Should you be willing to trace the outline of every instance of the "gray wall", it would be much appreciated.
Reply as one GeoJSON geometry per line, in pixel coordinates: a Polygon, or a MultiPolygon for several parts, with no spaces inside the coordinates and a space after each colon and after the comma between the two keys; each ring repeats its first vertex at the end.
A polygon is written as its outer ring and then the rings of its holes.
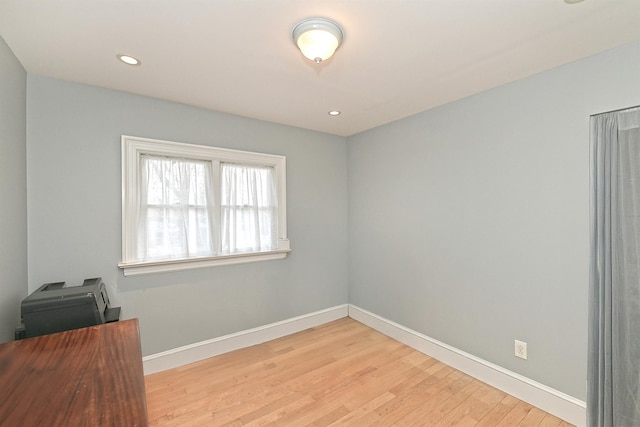
{"type": "Polygon", "coordinates": [[[79,284],[87,277],[103,276],[113,305],[122,305],[122,318],[139,317],[144,355],[147,355],[345,303],[347,299],[347,148],[345,138],[257,121],[149,98],[29,75],[27,105],[29,241],[29,291],[50,280],[79,284]],[[288,233],[293,251],[283,260],[125,278],[117,266],[121,255],[121,193],[120,138],[121,134],[269,153],[287,156],[288,233]]]}
{"type": "MultiPolygon", "coordinates": [[[[84,277],[103,276],[113,303],[123,307],[123,318],[140,317],[144,355],[349,302],[581,399],[585,398],[588,265],[588,122],[590,114],[640,104],[640,43],[635,43],[351,137],[346,145],[343,138],[236,117],[173,103],[35,76],[27,77],[28,252],[29,291],[46,281],[61,280],[79,284],[84,277]],[[288,158],[288,222],[293,251],[286,260],[126,278],[116,266],[120,258],[120,134],[283,154],[288,158]],[[529,361],[513,357],[513,339],[529,342],[529,361]]],[[[9,241],[2,255],[3,282],[0,293],[3,317],[26,293],[21,284],[25,279],[24,72],[6,46],[1,45],[1,110],[3,175],[0,190],[17,203],[15,208],[2,207],[1,239],[9,241]]]]}
{"type": "Polygon", "coordinates": [[[18,325],[20,302],[27,294],[27,245],[26,156],[26,72],[0,36],[0,243],[0,316],[0,342],[11,341],[14,335],[14,328],[18,325]]]}
{"type": "Polygon", "coordinates": [[[589,238],[589,116],[599,112],[640,104],[640,43],[634,43],[348,138],[349,174],[349,209],[350,302],[408,327],[580,399],[585,399],[589,238]],[[529,360],[514,358],[514,338],[528,343],[529,360]]]}

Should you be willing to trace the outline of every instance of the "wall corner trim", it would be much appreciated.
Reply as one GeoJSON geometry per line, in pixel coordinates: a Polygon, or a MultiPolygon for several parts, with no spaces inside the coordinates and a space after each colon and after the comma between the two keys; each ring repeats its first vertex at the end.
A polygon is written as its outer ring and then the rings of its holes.
{"type": "Polygon", "coordinates": [[[363,309],[353,305],[349,305],[349,316],[379,332],[413,348],[488,384],[577,426],[586,426],[586,403],[580,400],[545,385],[477,357],[410,329],[363,309]]]}

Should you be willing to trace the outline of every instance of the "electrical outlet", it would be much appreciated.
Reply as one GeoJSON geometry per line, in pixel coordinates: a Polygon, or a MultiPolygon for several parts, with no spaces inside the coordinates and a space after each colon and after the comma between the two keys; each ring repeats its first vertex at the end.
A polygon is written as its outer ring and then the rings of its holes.
{"type": "Polygon", "coordinates": [[[527,358],[527,344],[528,343],[517,340],[515,340],[515,356],[526,360],[527,358]]]}

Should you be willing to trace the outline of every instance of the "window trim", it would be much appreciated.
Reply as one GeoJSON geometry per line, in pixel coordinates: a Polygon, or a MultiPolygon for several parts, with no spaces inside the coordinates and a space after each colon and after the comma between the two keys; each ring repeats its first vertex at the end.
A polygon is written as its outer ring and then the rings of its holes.
{"type": "Polygon", "coordinates": [[[127,276],[173,271],[278,259],[284,259],[291,250],[287,236],[286,207],[286,157],[284,156],[236,150],[122,135],[121,138],[122,154],[122,260],[118,265],[127,276]],[[270,251],[219,255],[215,256],[161,261],[137,261],[134,256],[137,237],[136,231],[138,214],[137,210],[139,193],[140,157],[144,153],[172,157],[177,157],[273,167],[278,191],[278,248],[270,251]]]}

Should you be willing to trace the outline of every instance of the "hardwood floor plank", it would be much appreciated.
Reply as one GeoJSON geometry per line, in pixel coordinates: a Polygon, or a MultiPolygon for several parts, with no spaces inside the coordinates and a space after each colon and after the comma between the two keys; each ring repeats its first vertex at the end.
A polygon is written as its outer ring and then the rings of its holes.
{"type": "Polygon", "coordinates": [[[443,425],[475,425],[494,407],[504,398],[504,394],[492,387],[485,384],[477,391],[445,416],[439,423],[443,425]]]}
{"type": "Polygon", "coordinates": [[[394,394],[388,391],[366,402],[330,424],[330,426],[334,426],[357,425],[355,421],[371,413],[390,400],[394,398],[394,394]]]}
{"type": "Polygon", "coordinates": [[[524,418],[519,424],[518,427],[537,427],[542,421],[547,414],[543,411],[536,407],[532,407],[532,408],[524,418]]]}
{"type": "Polygon", "coordinates": [[[550,414],[546,414],[542,421],[540,422],[539,427],[558,427],[562,424],[562,420],[550,414]]]}
{"type": "Polygon", "coordinates": [[[455,371],[447,365],[441,364],[441,368],[425,379],[411,388],[404,389],[401,393],[397,393],[395,398],[377,410],[380,417],[376,424],[381,425],[392,425],[402,419],[413,413],[420,407],[426,408],[429,398],[438,394],[438,392],[449,385],[455,379],[449,376],[455,371]]]}
{"type": "MultiPolygon", "coordinates": [[[[474,379],[460,390],[456,391],[450,398],[446,400],[432,411],[424,418],[420,420],[420,425],[427,425],[431,426],[440,425],[440,421],[451,411],[455,409],[459,405],[466,400],[474,393],[482,387],[483,383],[474,379]]],[[[446,423],[442,424],[446,426],[446,423]]]]}
{"type": "Polygon", "coordinates": [[[529,404],[519,400],[516,404],[497,425],[497,427],[513,427],[518,425],[526,416],[533,407],[529,404]]]}
{"type": "Polygon", "coordinates": [[[291,405],[294,407],[298,407],[306,405],[313,402],[313,398],[311,397],[296,393],[291,393],[271,402],[266,405],[262,405],[250,412],[244,414],[238,418],[242,425],[249,425],[253,422],[258,419],[264,420],[275,413],[285,413],[290,411],[291,405]]]}
{"type": "Polygon", "coordinates": [[[425,394],[419,405],[406,415],[391,425],[394,426],[410,426],[421,425],[423,421],[432,411],[440,406],[452,396],[458,390],[460,390],[473,381],[473,378],[455,370],[454,372],[433,385],[425,394]]]}
{"type": "Polygon", "coordinates": [[[507,395],[496,405],[478,422],[477,427],[492,427],[497,425],[515,406],[519,401],[519,400],[512,396],[507,395]]]}
{"type": "Polygon", "coordinates": [[[224,354],[205,360],[145,377],[149,420],[151,426],[354,426],[428,426],[445,425],[468,426],[570,426],[563,421],[390,338],[348,317],[330,323],[258,345],[224,354]]]}

